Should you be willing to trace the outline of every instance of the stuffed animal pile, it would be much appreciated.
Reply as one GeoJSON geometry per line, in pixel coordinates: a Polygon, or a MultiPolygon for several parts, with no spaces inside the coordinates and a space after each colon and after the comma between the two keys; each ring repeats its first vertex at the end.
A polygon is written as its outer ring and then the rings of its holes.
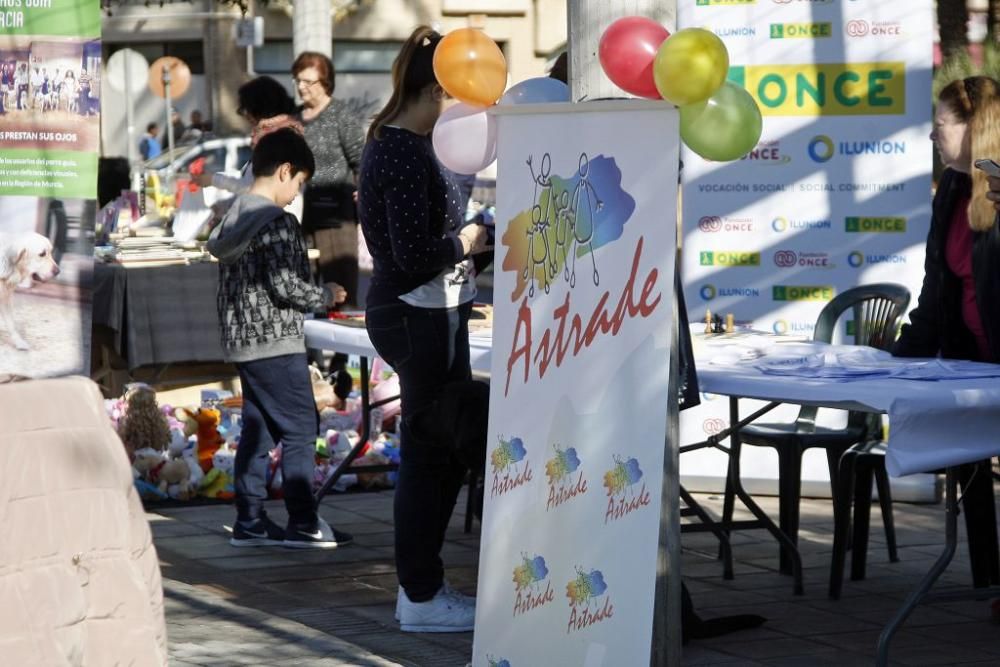
{"type": "MultiPolygon", "coordinates": [[[[105,401],[106,410],[122,441],[132,464],[134,481],[144,500],[188,500],[199,497],[227,500],[234,498],[234,468],[242,427],[242,399],[225,392],[203,392],[201,406],[174,408],[168,405],[158,406],[154,390],[146,384],[129,385],[122,398],[105,401]]],[[[317,439],[314,489],[322,486],[358,441],[362,418],[361,400],[355,396],[341,398],[318,370],[312,369],[314,396],[321,420],[320,429],[321,437],[317,439]]],[[[399,402],[373,409],[369,431],[371,438],[361,454],[351,465],[399,463],[398,436],[382,430],[394,427],[399,402]]],[[[344,474],[333,488],[341,491],[358,484],[365,488],[392,488],[396,473],[344,474]]],[[[280,442],[270,454],[267,471],[267,488],[271,498],[281,498],[281,447],[280,442]]],[[[373,385],[387,395],[399,387],[390,369],[373,368],[373,385]]]]}

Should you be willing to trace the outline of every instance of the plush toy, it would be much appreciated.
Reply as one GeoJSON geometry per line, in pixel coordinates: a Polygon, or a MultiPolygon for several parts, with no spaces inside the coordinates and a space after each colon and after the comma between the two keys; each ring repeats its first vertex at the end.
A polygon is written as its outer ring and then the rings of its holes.
{"type": "Polygon", "coordinates": [[[213,466],[201,481],[199,491],[200,495],[211,498],[231,499],[235,496],[234,481],[235,453],[226,444],[216,450],[211,461],[213,466]]]}
{"type": "Polygon", "coordinates": [[[194,412],[183,408],[185,413],[197,422],[197,459],[203,471],[206,475],[213,469],[213,456],[226,442],[219,433],[218,428],[221,418],[219,410],[212,408],[203,407],[194,412]]]}
{"type": "Polygon", "coordinates": [[[139,449],[149,448],[159,451],[164,450],[172,440],[167,422],[157,405],[155,393],[149,386],[139,384],[132,387],[125,393],[126,409],[119,423],[118,432],[130,457],[139,449]]]}
{"type": "Polygon", "coordinates": [[[197,460],[197,454],[196,445],[190,444],[182,451],[181,458],[189,468],[190,474],[190,482],[197,490],[205,474],[197,460]]]}
{"type": "Polygon", "coordinates": [[[318,411],[322,411],[326,408],[333,407],[336,399],[333,387],[323,376],[322,372],[314,365],[310,364],[309,369],[315,403],[318,411]]]}
{"type": "Polygon", "coordinates": [[[157,482],[160,490],[166,492],[169,497],[178,500],[188,500],[194,496],[197,490],[191,481],[191,472],[186,462],[181,459],[169,459],[160,469],[157,482]]]}

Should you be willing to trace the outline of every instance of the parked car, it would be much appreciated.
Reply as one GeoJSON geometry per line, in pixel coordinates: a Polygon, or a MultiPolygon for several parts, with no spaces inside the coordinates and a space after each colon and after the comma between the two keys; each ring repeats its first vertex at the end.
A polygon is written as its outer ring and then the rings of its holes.
{"type": "Polygon", "coordinates": [[[167,151],[143,164],[142,168],[147,200],[147,212],[153,207],[165,217],[179,204],[191,184],[190,174],[219,171],[236,174],[250,158],[252,151],[249,137],[212,138],[202,142],[174,147],[174,151],[167,151]],[[174,186],[171,190],[166,187],[170,167],[174,173],[174,186]]]}

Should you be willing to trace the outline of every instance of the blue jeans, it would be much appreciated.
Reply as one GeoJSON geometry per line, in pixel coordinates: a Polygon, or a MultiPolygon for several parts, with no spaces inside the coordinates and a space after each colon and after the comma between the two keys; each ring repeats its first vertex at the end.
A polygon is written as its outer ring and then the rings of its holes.
{"type": "Polygon", "coordinates": [[[235,459],[235,490],[238,521],[251,521],[260,516],[263,502],[267,498],[266,473],[270,452],[280,440],[282,444],[281,468],[283,479],[282,489],[290,525],[313,530],[318,518],[312,493],[317,435],[319,422],[305,352],[237,363],[243,391],[243,423],[240,442],[235,459]]]}
{"type": "Polygon", "coordinates": [[[468,339],[468,322],[472,307],[471,303],[448,309],[416,308],[400,301],[389,304],[369,306],[366,311],[366,326],[376,352],[397,371],[400,382],[401,404],[400,434],[401,442],[401,460],[394,500],[395,558],[398,578],[409,599],[414,602],[423,602],[432,598],[443,584],[443,565],[440,555],[447,527],[467,469],[457,460],[449,443],[437,442],[412,428],[410,418],[421,410],[429,408],[448,382],[471,379],[468,339]]]}

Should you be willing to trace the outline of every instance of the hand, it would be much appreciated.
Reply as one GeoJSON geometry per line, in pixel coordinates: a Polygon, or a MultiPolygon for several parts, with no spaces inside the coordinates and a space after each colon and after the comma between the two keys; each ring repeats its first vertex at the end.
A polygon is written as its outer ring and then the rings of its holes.
{"type": "Polygon", "coordinates": [[[334,305],[342,303],[346,300],[347,294],[346,290],[340,285],[333,282],[329,282],[324,285],[331,293],[334,305]]]}
{"type": "Polygon", "coordinates": [[[485,250],[488,239],[488,231],[484,225],[476,224],[470,224],[462,228],[458,235],[459,240],[462,244],[465,255],[472,255],[477,254],[485,250]]]}
{"type": "Polygon", "coordinates": [[[212,173],[203,173],[201,174],[192,174],[190,179],[199,186],[203,188],[212,186],[212,173]]]}
{"type": "Polygon", "coordinates": [[[991,176],[987,177],[989,186],[989,190],[986,194],[986,197],[993,202],[996,210],[1000,211],[1000,178],[991,176]]]}

